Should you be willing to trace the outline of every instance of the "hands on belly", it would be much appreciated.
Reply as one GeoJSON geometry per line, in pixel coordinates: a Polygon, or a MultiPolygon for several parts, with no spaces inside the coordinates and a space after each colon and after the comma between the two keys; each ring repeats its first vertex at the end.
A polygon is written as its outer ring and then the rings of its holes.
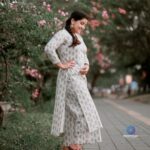
{"type": "Polygon", "coordinates": [[[56,64],[56,66],[62,69],[68,69],[74,67],[76,63],[74,62],[76,61],[71,60],[65,63],[60,63],[56,64]]]}
{"type": "Polygon", "coordinates": [[[86,75],[88,73],[89,69],[89,65],[87,64],[85,65],[81,68],[80,73],[82,75],[86,75]]]}
{"type": "MultiPolygon", "coordinates": [[[[59,63],[55,65],[62,69],[70,69],[74,67],[75,67],[76,63],[74,60],[71,60],[65,63],[59,63]]],[[[89,69],[89,65],[87,64],[85,64],[80,70],[79,68],[79,73],[82,75],[86,75],[88,73],[89,69]]]]}

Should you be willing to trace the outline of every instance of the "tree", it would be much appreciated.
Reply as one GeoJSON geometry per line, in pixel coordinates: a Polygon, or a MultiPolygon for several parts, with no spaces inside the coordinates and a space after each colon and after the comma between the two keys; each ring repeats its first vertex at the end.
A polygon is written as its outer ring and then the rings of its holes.
{"type": "MultiPolygon", "coordinates": [[[[93,86],[97,80],[96,78],[100,76],[100,70],[104,69],[102,65],[96,57],[100,49],[102,49],[104,58],[111,60],[111,66],[116,68],[123,67],[123,66],[133,68],[136,64],[140,64],[143,67],[148,68],[150,64],[149,59],[150,52],[149,51],[149,14],[148,12],[150,5],[148,0],[141,1],[137,0],[129,1],[131,0],[98,0],[88,1],[84,0],[78,1],[77,0],[71,1],[64,0],[59,2],[54,0],[41,1],[29,0],[10,1],[6,0],[7,1],[1,1],[0,8],[1,15],[0,16],[1,22],[0,29],[1,35],[0,54],[0,81],[1,79],[0,96],[1,100],[20,102],[24,105],[28,106],[32,98],[35,102],[39,99],[50,99],[50,97],[54,96],[55,82],[57,70],[50,62],[44,54],[43,50],[45,45],[55,32],[63,27],[65,21],[73,10],[80,9],[86,12],[90,18],[89,25],[86,29],[84,39],[88,48],[88,56],[90,59],[91,69],[90,74],[93,86]]],[[[109,68],[107,68],[105,72],[109,72],[109,68]]]]}

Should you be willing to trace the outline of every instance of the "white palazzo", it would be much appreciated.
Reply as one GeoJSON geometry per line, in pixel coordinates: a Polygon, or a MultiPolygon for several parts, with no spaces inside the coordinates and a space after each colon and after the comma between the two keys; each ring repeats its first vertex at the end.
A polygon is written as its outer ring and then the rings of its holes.
{"type": "Polygon", "coordinates": [[[63,29],[58,31],[47,44],[45,48],[45,52],[47,53],[50,59],[53,64],[60,63],[60,62],[64,63],[73,59],[76,63],[75,67],[68,69],[62,70],[64,69],[59,69],[57,80],[56,89],[56,93],[54,111],[52,125],[51,134],[56,136],[60,136],[63,132],[64,136],[64,145],[69,146],[67,145],[74,144],[80,144],[100,142],[102,141],[101,134],[101,128],[103,127],[98,113],[94,103],[87,87],[87,81],[86,76],[79,74],[80,69],[85,65],[83,64],[89,64],[86,52],[87,50],[86,46],[81,36],[77,34],[78,39],[82,43],[74,47],[70,47],[72,42],[72,38],[68,31],[63,29]]]}

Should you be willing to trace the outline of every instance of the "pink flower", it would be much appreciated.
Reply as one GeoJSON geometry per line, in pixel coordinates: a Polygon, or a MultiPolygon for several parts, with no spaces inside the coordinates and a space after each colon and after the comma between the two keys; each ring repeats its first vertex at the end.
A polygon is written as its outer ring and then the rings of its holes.
{"type": "Polygon", "coordinates": [[[102,69],[108,69],[111,65],[111,63],[109,59],[103,55],[102,51],[100,49],[99,51],[96,55],[96,59],[98,62],[98,63],[102,69]]]}
{"type": "Polygon", "coordinates": [[[101,65],[103,64],[103,57],[104,57],[101,51],[100,51],[96,54],[96,58],[100,66],[101,65]]]}
{"type": "Polygon", "coordinates": [[[94,19],[90,21],[90,24],[93,29],[94,29],[99,26],[100,26],[101,22],[98,20],[94,19]]]}
{"type": "Polygon", "coordinates": [[[103,10],[102,15],[103,19],[105,19],[105,20],[109,19],[109,16],[107,10],[103,10]]]}
{"type": "Polygon", "coordinates": [[[61,10],[59,8],[58,13],[61,13],[61,10]]]}
{"type": "Polygon", "coordinates": [[[33,77],[38,77],[38,70],[36,69],[31,69],[30,71],[30,75],[33,77]]]}
{"type": "Polygon", "coordinates": [[[59,9],[58,12],[61,16],[65,16],[68,15],[68,12],[65,13],[64,11],[59,9]]]}
{"type": "Polygon", "coordinates": [[[61,13],[62,16],[66,16],[65,12],[63,10],[61,13]]]}
{"type": "Polygon", "coordinates": [[[11,9],[17,10],[17,4],[18,6],[17,2],[13,1],[12,3],[9,3],[11,9]]]}
{"type": "Polygon", "coordinates": [[[38,70],[36,69],[26,68],[25,70],[25,74],[32,77],[37,79],[41,79],[42,77],[42,76],[38,70]]]}
{"type": "Polygon", "coordinates": [[[39,21],[38,22],[38,26],[41,27],[45,26],[46,22],[44,19],[39,21]]]}
{"type": "Polygon", "coordinates": [[[40,94],[40,89],[37,88],[33,90],[35,91],[32,92],[32,99],[38,98],[40,94]]]}
{"type": "Polygon", "coordinates": [[[125,15],[127,13],[125,9],[121,8],[118,8],[119,13],[125,15]]]}
{"type": "Polygon", "coordinates": [[[48,12],[51,12],[51,5],[49,4],[47,4],[46,8],[48,12]]]}

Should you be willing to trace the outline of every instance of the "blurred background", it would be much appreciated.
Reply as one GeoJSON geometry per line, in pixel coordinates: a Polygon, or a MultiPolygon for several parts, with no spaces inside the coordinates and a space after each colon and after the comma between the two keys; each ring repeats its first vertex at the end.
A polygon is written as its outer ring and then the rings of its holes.
{"type": "MultiPolygon", "coordinates": [[[[49,136],[51,120],[51,115],[53,111],[55,88],[58,68],[54,67],[44,53],[44,47],[55,32],[64,27],[65,21],[73,10],[80,10],[85,12],[91,18],[83,36],[85,42],[88,48],[88,56],[90,63],[90,70],[88,76],[88,87],[93,97],[110,97],[114,99],[122,99],[142,95],[149,95],[150,91],[150,12],[150,0],[93,0],[91,1],[83,0],[15,0],[0,0],[0,74],[0,122],[1,126],[0,131],[1,135],[0,140],[0,146],[4,149],[31,149],[38,149],[39,145],[46,149],[59,149],[60,141],[49,136]],[[7,144],[8,140],[11,145],[7,144]]],[[[149,103],[150,97],[148,97],[146,102],[149,103]]]]}

